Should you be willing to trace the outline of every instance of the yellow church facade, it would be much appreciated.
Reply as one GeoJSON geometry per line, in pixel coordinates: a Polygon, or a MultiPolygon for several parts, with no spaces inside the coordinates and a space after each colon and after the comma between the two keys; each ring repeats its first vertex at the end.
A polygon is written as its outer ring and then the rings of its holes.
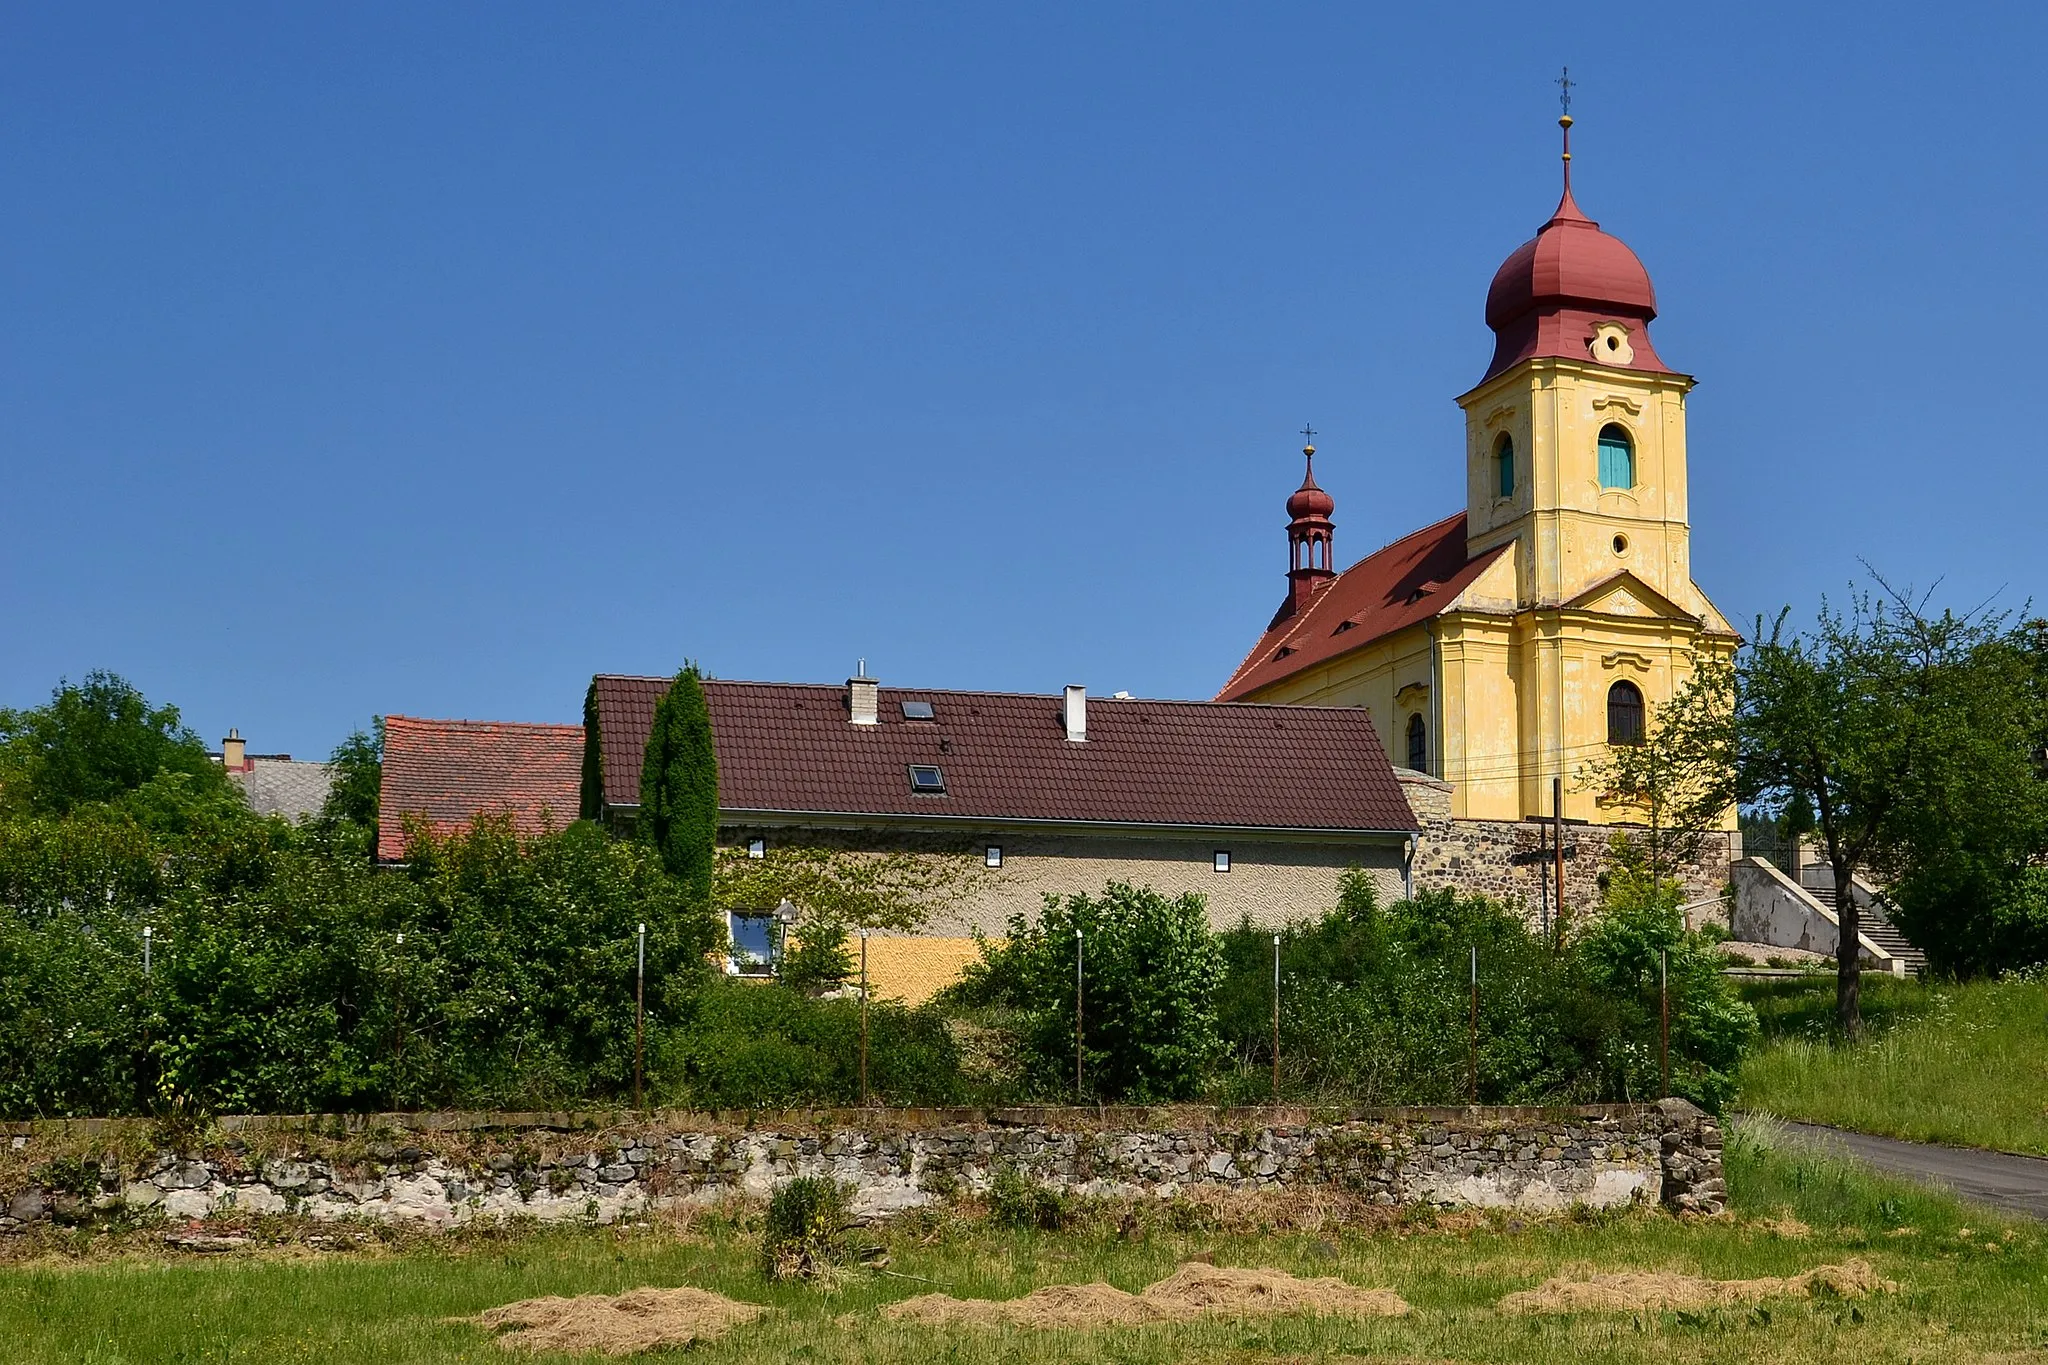
{"type": "Polygon", "coordinates": [[[1647,273],[1631,251],[1584,215],[1571,197],[1568,152],[1566,190],[1554,216],[1499,268],[1486,303],[1496,351],[1481,382],[1458,399],[1465,416],[1465,511],[1401,539],[1339,573],[1331,563],[1334,502],[1309,473],[1289,502],[1289,596],[1218,698],[1366,708],[1394,763],[1447,781],[1452,819],[1518,822],[1553,814],[1554,783],[1561,785],[1564,816],[1600,824],[1639,823],[1643,813],[1606,795],[1592,773],[1613,745],[1640,741],[1649,718],[1690,676],[1699,658],[1733,653],[1739,637],[1691,578],[1685,402],[1693,380],[1665,366],[1649,339],[1656,300],[1647,273]]]}

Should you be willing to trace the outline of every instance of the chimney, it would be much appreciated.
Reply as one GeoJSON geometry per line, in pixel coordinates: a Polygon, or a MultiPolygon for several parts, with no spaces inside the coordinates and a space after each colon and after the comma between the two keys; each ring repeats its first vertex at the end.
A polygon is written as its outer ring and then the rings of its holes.
{"type": "Polygon", "coordinates": [[[1085,742],[1087,737],[1086,710],[1086,688],[1081,685],[1068,685],[1064,691],[1063,713],[1067,741],[1073,742],[1085,742]]]}
{"type": "Polygon", "coordinates": [[[224,770],[230,772],[241,772],[247,770],[246,749],[245,741],[240,737],[237,729],[231,728],[229,735],[222,741],[222,765],[224,770]]]}
{"type": "Polygon", "coordinates": [[[879,724],[879,685],[877,680],[866,676],[865,660],[861,660],[861,666],[858,675],[848,680],[848,697],[851,723],[855,725],[873,726],[879,724]]]}

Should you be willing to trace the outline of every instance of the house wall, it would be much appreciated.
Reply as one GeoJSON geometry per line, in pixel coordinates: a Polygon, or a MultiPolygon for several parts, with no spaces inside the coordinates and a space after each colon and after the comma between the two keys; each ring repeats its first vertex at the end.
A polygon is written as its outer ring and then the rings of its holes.
{"type": "Polygon", "coordinates": [[[1275,926],[1320,914],[1335,905],[1343,878],[1354,866],[1366,872],[1387,901],[1402,895],[1405,842],[1398,838],[1316,840],[1222,834],[1203,839],[1090,833],[1072,834],[991,825],[975,831],[895,831],[748,823],[721,828],[721,842],[739,848],[756,836],[767,841],[880,853],[912,852],[933,856],[963,856],[979,868],[991,843],[1004,851],[1001,869],[983,869],[977,884],[959,904],[914,935],[875,934],[869,940],[869,977],[876,996],[917,1002],[949,983],[974,956],[973,934],[1001,936],[1013,915],[1035,916],[1047,895],[1097,894],[1112,880],[1144,886],[1170,897],[1193,891],[1205,899],[1212,928],[1228,929],[1248,918],[1257,926],[1275,926]],[[1231,871],[1216,873],[1212,860],[1218,849],[1231,852],[1231,871]]]}

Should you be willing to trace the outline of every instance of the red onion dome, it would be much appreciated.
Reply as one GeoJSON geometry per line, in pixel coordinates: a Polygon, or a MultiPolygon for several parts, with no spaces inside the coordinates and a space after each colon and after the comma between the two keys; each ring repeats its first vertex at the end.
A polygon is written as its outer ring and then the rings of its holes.
{"type": "Polygon", "coordinates": [[[1314,446],[1304,448],[1308,464],[1303,483],[1289,498],[1286,505],[1290,518],[1296,520],[1328,518],[1334,510],[1334,499],[1314,481],[1312,464],[1314,446]]]}

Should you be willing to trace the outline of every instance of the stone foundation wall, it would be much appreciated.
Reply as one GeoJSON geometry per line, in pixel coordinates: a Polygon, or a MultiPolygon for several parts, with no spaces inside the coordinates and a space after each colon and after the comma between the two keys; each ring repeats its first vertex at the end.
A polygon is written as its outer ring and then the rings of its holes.
{"type": "MultiPolygon", "coordinates": [[[[1396,770],[1422,829],[1412,866],[1416,890],[1446,885],[1466,894],[1480,893],[1521,907],[1529,921],[1537,921],[1554,895],[1553,827],[1548,822],[1453,819],[1450,815],[1450,784],[1407,770],[1396,770]]],[[[1582,913],[1598,905],[1613,838],[1619,834],[1647,850],[1648,831],[1640,826],[1572,824],[1564,825],[1565,901],[1569,912],[1582,913]]],[[[1718,897],[1730,880],[1730,863],[1741,856],[1739,834],[1720,833],[1707,836],[1698,855],[1677,870],[1690,902],[1718,897]]],[[[1716,906],[1691,913],[1695,927],[1709,917],[1726,924],[1726,911],[1716,906]]]]}
{"type": "Polygon", "coordinates": [[[774,1116],[745,1127],[697,1114],[655,1115],[620,1123],[541,1115],[389,1115],[367,1119],[224,1119],[202,1144],[157,1146],[140,1120],[9,1125],[0,1183],[0,1232],[119,1213],[187,1220],[248,1214],[411,1221],[440,1227],[482,1218],[608,1221],[656,1206],[739,1195],[765,1197],[782,1180],[824,1174],[854,1185],[856,1212],[878,1218],[955,1194],[984,1192],[996,1173],[1010,1169],[1048,1187],[1083,1195],[1169,1198],[1195,1187],[1269,1191],[1335,1183],[1385,1205],[1465,1205],[1539,1210],[1643,1203],[1708,1214],[1724,1207],[1719,1128],[1712,1118],[1681,1099],[1647,1106],[1362,1111],[1337,1117],[1300,1110],[1191,1110],[833,1111],[774,1116]]]}

